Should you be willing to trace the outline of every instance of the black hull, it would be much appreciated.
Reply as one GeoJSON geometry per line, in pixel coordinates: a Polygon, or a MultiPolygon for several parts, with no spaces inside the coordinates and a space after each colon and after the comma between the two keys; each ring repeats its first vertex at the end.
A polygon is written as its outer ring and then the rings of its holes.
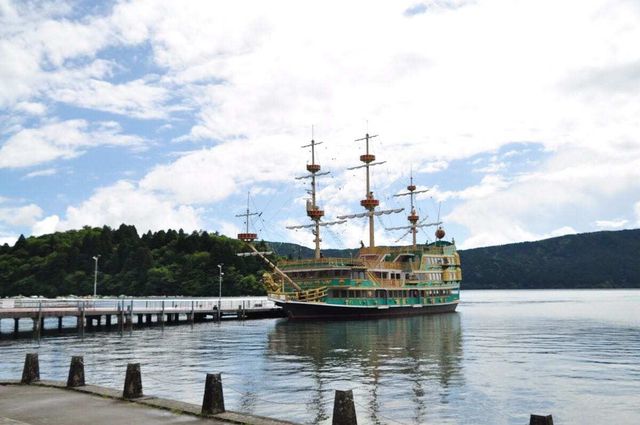
{"type": "Polygon", "coordinates": [[[447,313],[454,312],[457,307],[457,303],[429,305],[417,307],[409,306],[400,306],[383,309],[376,307],[357,307],[341,306],[328,304],[293,302],[289,302],[274,300],[277,305],[283,308],[289,318],[293,320],[341,320],[368,319],[392,317],[401,317],[421,315],[447,313]]]}

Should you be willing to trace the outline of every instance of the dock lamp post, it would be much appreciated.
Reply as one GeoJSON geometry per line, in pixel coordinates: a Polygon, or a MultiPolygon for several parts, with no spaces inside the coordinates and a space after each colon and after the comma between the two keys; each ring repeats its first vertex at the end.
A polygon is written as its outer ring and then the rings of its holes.
{"type": "Polygon", "coordinates": [[[222,316],[221,311],[221,296],[222,278],[224,274],[222,271],[223,263],[219,264],[218,263],[219,273],[219,288],[218,307],[218,320],[220,320],[222,316]]]}
{"type": "Polygon", "coordinates": [[[97,281],[98,265],[98,261],[100,257],[100,255],[98,255],[92,257],[95,262],[94,277],[94,287],[93,296],[96,297],[97,293],[97,281]]]}

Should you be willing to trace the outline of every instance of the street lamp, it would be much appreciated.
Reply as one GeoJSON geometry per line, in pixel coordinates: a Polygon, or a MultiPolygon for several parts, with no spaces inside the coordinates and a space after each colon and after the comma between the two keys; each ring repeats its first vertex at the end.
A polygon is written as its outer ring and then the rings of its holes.
{"type": "Polygon", "coordinates": [[[100,255],[99,255],[91,257],[95,260],[94,279],[94,287],[93,296],[96,297],[97,293],[97,281],[98,265],[98,261],[100,257],[100,255]]]}
{"type": "Polygon", "coordinates": [[[223,263],[219,264],[218,263],[219,273],[219,289],[218,308],[218,320],[220,320],[222,316],[221,311],[221,296],[222,278],[224,274],[222,271],[223,263]]]}

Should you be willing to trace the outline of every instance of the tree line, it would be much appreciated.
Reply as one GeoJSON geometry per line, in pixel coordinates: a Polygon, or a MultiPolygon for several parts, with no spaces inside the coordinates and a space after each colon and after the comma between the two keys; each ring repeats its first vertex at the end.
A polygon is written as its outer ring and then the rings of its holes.
{"type": "Polygon", "coordinates": [[[72,295],[83,296],[93,294],[94,270],[94,257],[99,255],[98,272],[98,294],[114,296],[123,295],[147,296],[156,295],[212,296],[218,294],[218,264],[224,264],[223,296],[246,295],[265,295],[260,276],[264,271],[264,263],[257,257],[237,257],[237,253],[245,250],[240,241],[204,231],[186,233],[180,229],[145,233],[140,237],[135,226],[123,224],[116,229],[105,226],[101,228],[85,227],[81,229],[28,238],[21,235],[14,246],[0,245],[0,297],[40,295],[50,297],[72,295]]]}
{"type": "MultiPolygon", "coordinates": [[[[0,297],[41,295],[50,297],[72,295],[84,296],[93,294],[94,264],[93,257],[99,255],[98,295],[171,296],[216,296],[218,292],[218,264],[224,264],[223,295],[265,295],[261,279],[265,264],[257,257],[237,257],[237,253],[246,250],[240,241],[204,231],[189,233],[179,230],[148,232],[140,236],[134,226],[122,224],[118,229],[88,227],[36,237],[20,237],[14,246],[0,245],[0,297]]],[[[460,251],[463,271],[462,289],[616,288],[640,288],[640,229],[572,235],[537,241],[473,249],[460,251]]],[[[260,250],[276,249],[278,254],[290,258],[309,258],[314,254],[311,249],[288,243],[270,243],[271,249],[261,242],[257,245],[260,250]]],[[[357,255],[357,250],[324,250],[326,256],[348,257],[357,255]]]]}

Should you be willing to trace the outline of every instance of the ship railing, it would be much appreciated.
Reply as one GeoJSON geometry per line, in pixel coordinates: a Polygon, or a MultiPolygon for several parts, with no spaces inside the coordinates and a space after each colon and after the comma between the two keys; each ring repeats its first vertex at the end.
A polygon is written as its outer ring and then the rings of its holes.
{"type": "Polygon", "coordinates": [[[301,301],[306,301],[308,302],[317,301],[326,296],[327,292],[327,286],[323,287],[320,287],[307,290],[299,293],[298,299],[301,301]]]}
{"type": "Polygon", "coordinates": [[[396,270],[407,271],[411,270],[411,263],[405,263],[386,261],[377,261],[365,260],[363,262],[366,267],[370,269],[385,269],[396,270]]]}
{"type": "Polygon", "coordinates": [[[307,268],[333,266],[341,267],[364,266],[363,262],[360,260],[348,258],[330,257],[315,259],[287,260],[283,260],[279,261],[278,266],[284,270],[295,268],[307,268]]]}
{"type": "Polygon", "coordinates": [[[443,280],[446,281],[458,281],[462,279],[462,274],[461,270],[457,269],[459,270],[447,270],[443,271],[443,280]]]}

